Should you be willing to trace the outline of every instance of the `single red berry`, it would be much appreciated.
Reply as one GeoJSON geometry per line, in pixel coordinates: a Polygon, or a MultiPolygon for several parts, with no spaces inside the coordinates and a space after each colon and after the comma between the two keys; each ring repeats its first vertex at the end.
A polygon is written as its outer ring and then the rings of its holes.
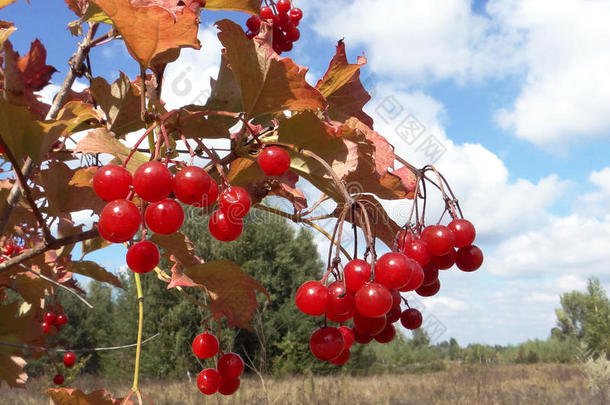
{"type": "Polygon", "coordinates": [[[382,343],[387,343],[391,342],[394,338],[396,334],[395,328],[392,324],[388,322],[383,330],[378,334],[373,337],[377,342],[382,343]]]}
{"type": "Polygon", "coordinates": [[[423,319],[422,315],[420,311],[414,308],[411,308],[404,310],[400,318],[401,323],[405,328],[413,330],[418,328],[421,326],[423,319]]]}
{"type": "Polygon", "coordinates": [[[56,314],[53,312],[50,311],[45,313],[43,318],[44,320],[45,323],[46,321],[49,325],[53,325],[55,323],[56,319],[56,314]]]}
{"type": "Polygon", "coordinates": [[[354,312],[354,308],[351,309],[353,310],[346,314],[341,315],[337,315],[329,312],[326,313],[326,318],[330,321],[338,323],[344,323],[346,322],[353,317],[354,312]]]}
{"type": "Polygon", "coordinates": [[[3,248],[3,254],[6,256],[11,256],[15,250],[15,246],[11,243],[9,242],[5,244],[3,248]]]}
{"type": "Polygon", "coordinates": [[[413,271],[413,268],[416,263],[401,253],[395,252],[388,252],[380,257],[377,261],[375,267],[375,281],[382,284],[391,289],[394,288],[401,288],[409,282],[413,271]]]}
{"type": "Polygon", "coordinates": [[[151,231],[160,234],[171,234],[177,232],[182,226],[184,219],[184,213],[181,205],[173,199],[168,198],[151,204],[146,208],[145,215],[145,222],[151,231]]]}
{"type": "Polygon", "coordinates": [[[361,315],[370,318],[375,318],[383,316],[392,308],[392,295],[388,289],[384,285],[374,282],[364,284],[356,293],[355,296],[355,307],[357,312],[361,315]]]}
{"type": "Polygon", "coordinates": [[[192,343],[192,349],[195,356],[201,359],[210,358],[214,357],[218,353],[219,347],[219,343],[217,337],[209,333],[205,332],[196,336],[192,343]]]}
{"type": "Polygon", "coordinates": [[[385,327],[387,323],[387,318],[384,316],[373,318],[364,317],[361,315],[356,313],[354,316],[354,329],[366,335],[373,336],[380,333],[385,327]]]}
{"type": "Polygon", "coordinates": [[[304,313],[311,316],[318,316],[323,314],[326,312],[329,296],[328,288],[318,281],[307,281],[298,288],[295,298],[295,302],[298,308],[304,313]]]}
{"type": "Polygon", "coordinates": [[[290,167],[290,163],[291,161],[289,153],[283,148],[276,146],[272,146],[268,147],[264,147],[258,156],[258,163],[264,173],[270,176],[279,176],[285,173],[290,167]]]}
{"type": "Polygon", "coordinates": [[[135,191],[142,199],[148,202],[157,202],[169,196],[172,191],[173,185],[172,176],[167,167],[163,164],[157,161],[151,161],[140,165],[135,172],[133,178],[133,183],[135,191]]]}
{"type": "Polygon", "coordinates": [[[402,297],[399,290],[397,289],[391,289],[390,291],[392,295],[392,307],[396,307],[396,306],[400,307],[402,299],[402,297]]]}
{"type": "Polygon", "coordinates": [[[114,243],[121,243],[129,241],[136,234],[140,227],[141,223],[141,216],[140,211],[135,204],[130,201],[123,199],[119,199],[108,203],[102,211],[98,225],[98,229],[102,237],[108,241],[114,243]]]}
{"type": "Polygon", "coordinates": [[[160,257],[159,251],[155,244],[149,241],[142,241],[130,246],[126,255],[126,261],[129,268],[134,272],[142,274],[150,272],[158,265],[160,257]]]}
{"type": "Polygon", "coordinates": [[[440,256],[433,256],[431,261],[431,265],[432,264],[440,270],[446,270],[452,267],[455,263],[457,255],[456,249],[451,248],[447,254],[440,256]]]}
{"type": "Polygon", "coordinates": [[[276,4],[276,8],[278,12],[279,13],[286,14],[290,11],[291,7],[290,0],[279,0],[276,4]]]}
{"type": "Polygon", "coordinates": [[[211,178],[206,171],[199,167],[195,166],[188,166],[176,173],[173,179],[173,188],[174,194],[178,200],[185,204],[190,205],[201,202],[203,197],[208,191],[212,182],[211,178]]]}
{"type": "Polygon", "coordinates": [[[440,280],[437,278],[435,281],[428,285],[423,285],[414,291],[419,295],[424,297],[428,297],[436,295],[440,289],[440,280]]]}
{"type": "Polygon", "coordinates": [[[400,318],[401,313],[401,309],[400,305],[398,306],[393,306],[390,310],[386,315],[386,319],[388,324],[393,323],[399,320],[400,318]]]}
{"type": "Polygon", "coordinates": [[[52,325],[46,322],[42,322],[41,325],[42,330],[45,334],[49,332],[50,332],[51,328],[52,325]]]}
{"type": "Polygon", "coordinates": [[[242,358],[237,353],[229,352],[220,357],[217,364],[217,369],[222,378],[232,378],[239,377],[243,373],[244,369],[244,363],[242,358]]]}
{"type": "Polygon", "coordinates": [[[342,334],[344,339],[345,347],[344,345],[344,350],[349,350],[354,342],[355,341],[354,332],[352,328],[345,326],[342,325],[337,328],[342,334]]]}
{"type": "Polygon", "coordinates": [[[219,387],[218,392],[223,395],[231,395],[235,393],[238,389],[240,385],[240,377],[226,378],[221,376],[221,382],[219,387]]]}
{"type": "Polygon", "coordinates": [[[59,386],[63,384],[65,380],[64,376],[60,374],[58,374],[54,376],[53,381],[54,384],[59,386]]]}
{"type": "Polygon", "coordinates": [[[300,37],[300,33],[299,29],[293,26],[286,32],[286,38],[290,41],[294,42],[298,41],[300,37]]]}
{"type": "Polygon", "coordinates": [[[423,267],[424,275],[424,280],[422,284],[422,286],[427,286],[433,284],[438,278],[439,274],[439,270],[431,263],[423,267]]]}
{"type": "Polygon", "coordinates": [[[339,281],[335,281],[328,286],[329,296],[326,309],[327,314],[330,313],[334,315],[345,315],[351,313],[354,305],[354,294],[346,291],[343,282],[339,281]]]}
{"type": "Polygon", "coordinates": [[[411,258],[415,260],[422,266],[428,264],[431,259],[431,256],[429,252],[425,243],[420,240],[414,239],[410,244],[406,245],[402,253],[411,258]]]}
{"type": "Polygon", "coordinates": [[[273,19],[274,14],[272,9],[270,7],[264,6],[260,8],[260,15],[262,19],[273,19]]]}
{"type": "Polygon", "coordinates": [[[227,215],[222,210],[217,210],[211,214],[208,223],[208,227],[211,234],[215,239],[226,242],[232,241],[238,238],[241,234],[243,230],[243,220],[240,218],[233,218],[227,215]]]}
{"type": "Polygon", "coordinates": [[[251,200],[247,191],[241,187],[230,187],[224,190],[223,190],[219,197],[219,207],[223,212],[232,218],[242,218],[246,216],[251,206],[251,200]]]}
{"type": "Polygon", "coordinates": [[[212,180],[209,188],[207,192],[203,194],[201,201],[193,204],[196,207],[206,207],[211,205],[217,201],[219,193],[219,188],[216,182],[212,180]]]}
{"type": "Polygon", "coordinates": [[[371,267],[369,263],[363,260],[358,259],[354,259],[347,263],[344,269],[344,274],[346,286],[347,290],[355,294],[366,282],[370,281],[371,275],[371,267]]]}
{"type": "Polygon", "coordinates": [[[294,9],[290,10],[289,15],[291,20],[295,26],[298,25],[303,16],[303,13],[301,9],[299,8],[292,8],[294,9]]]}
{"type": "Polygon", "coordinates": [[[109,164],[102,167],[97,170],[93,178],[93,187],[96,194],[102,199],[106,201],[112,201],[118,199],[125,199],[129,193],[132,182],[132,175],[125,169],[116,165],[109,164]]]}
{"type": "Polygon", "coordinates": [[[476,235],[476,231],[474,225],[470,221],[463,219],[456,219],[448,224],[449,229],[451,229],[454,235],[455,241],[455,247],[459,248],[464,247],[470,245],[474,242],[476,235]]]}
{"type": "Polygon", "coordinates": [[[420,287],[424,280],[425,275],[422,266],[418,263],[414,261],[416,263],[413,267],[413,272],[409,281],[406,285],[399,289],[400,292],[405,292],[412,291],[420,287]]]}
{"type": "Polygon", "coordinates": [[[355,341],[360,344],[366,344],[372,341],[373,337],[366,334],[360,333],[357,329],[353,329],[355,341]]]}
{"type": "Polygon", "coordinates": [[[429,252],[433,255],[441,256],[447,254],[454,246],[454,236],[452,231],[448,227],[441,225],[432,225],[427,227],[422,231],[421,238],[424,241],[429,252]]]}
{"type": "Polygon", "coordinates": [[[221,384],[221,377],[217,370],[209,368],[201,371],[197,378],[197,387],[203,394],[207,395],[211,395],[217,392],[221,384]]]}
{"type": "Polygon", "coordinates": [[[344,365],[349,359],[351,355],[351,354],[350,350],[346,348],[339,356],[335,358],[330,360],[331,363],[338,366],[344,365]]]}
{"type": "Polygon", "coordinates": [[[68,321],[68,319],[66,315],[62,313],[57,315],[55,323],[60,326],[65,325],[68,321]]]}
{"type": "Polygon", "coordinates": [[[68,352],[64,355],[63,360],[63,362],[65,366],[69,368],[73,367],[76,361],[76,355],[72,352],[68,352]]]}
{"type": "Polygon", "coordinates": [[[261,22],[259,17],[255,15],[253,15],[246,21],[246,25],[251,32],[259,31],[261,22]]]}
{"type": "Polygon", "coordinates": [[[396,237],[396,242],[398,249],[398,251],[403,252],[406,246],[410,244],[413,240],[413,238],[412,233],[407,230],[403,229],[399,231],[396,237]]]}
{"type": "Polygon", "coordinates": [[[470,245],[465,247],[458,249],[456,257],[456,264],[459,269],[466,272],[471,272],[476,270],[480,268],[483,262],[483,254],[480,248],[474,245],[470,245]]]}
{"type": "Polygon", "coordinates": [[[320,360],[330,360],[339,356],[345,347],[345,342],[342,333],[337,328],[331,327],[322,327],[313,332],[310,339],[310,349],[313,355],[320,360]]]}

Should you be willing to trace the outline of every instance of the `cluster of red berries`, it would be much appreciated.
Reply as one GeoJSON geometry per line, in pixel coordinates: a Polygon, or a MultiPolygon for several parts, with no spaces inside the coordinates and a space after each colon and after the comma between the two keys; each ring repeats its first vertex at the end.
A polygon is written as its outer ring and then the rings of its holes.
{"type": "MultiPolygon", "coordinates": [[[[65,353],[63,357],[63,363],[67,369],[73,367],[76,362],[76,356],[74,352],[68,351],[70,352],[65,353]]],[[[54,384],[59,386],[63,384],[65,380],[64,374],[59,373],[54,376],[53,380],[54,384]]]]}
{"type": "Polygon", "coordinates": [[[41,326],[42,330],[45,334],[50,332],[53,325],[59,331],[63,325],[65,325],[68,321],[67,316],[63,313],[56,314],[56,313],[50,311],[45,313],[43,317],[43,321],[41,322],[41,326]]]}
{"type": "Polygon", "coordinates": [[[4,244],[4,245],[1,251],[2,255],[0,257],[0,263],[4,262],[9,257],[18,255],[25,250],[26,250],[26,247],[22,245],[19,245],[13,242],[9,241],[4,244]]]}
{"type": "Polygon", "coordinates": [[[290,0],[279,0],[275,5],[275,13],[272,7],[264,6],[260,8],[260,16],[253,15],[246,21],[246,25],[249,30],[246,35],[251,39],[258,34],[260,30],[261,21],[264,20],[272,24],[273,36],[272,44],[274,51],[278,54],[291,51],[293,47],[293,43],[299,40],[300,36],[300,32],[298,26],[304,14],[301,9],[292,7],[290,0]]]}
{"type": "MultiPolygon", "coordinates": [[[[224,395],[231,395],[236,392],[240,385],[240,377],[244,370],[244,363],[241,357],[237,353],[229,352],[221,355],[218,359],[216,368],[207,368],[201,371],[197,378],[197,387],[204,395],[211,395],[218,392],[224,395]]],[[[196,336],[192,343],[192,348],[194,355],[200,359],[207,359],[216,356],[219,352],[219,342],[215,335],[206,332],[196,336]]]]}

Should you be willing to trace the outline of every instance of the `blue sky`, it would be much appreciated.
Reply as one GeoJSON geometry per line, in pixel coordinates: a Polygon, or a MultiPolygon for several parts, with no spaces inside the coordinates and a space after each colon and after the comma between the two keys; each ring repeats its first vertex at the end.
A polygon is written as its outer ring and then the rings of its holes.
{"type": "MultiPolygon", "coordinates": [[[[422,301],[428,315],[444,326],[440,340],[456,337],[460,343],[514,343],[535,338],[546,338],[555,320],[553,311],[562,292],[584,288],[588,276],[597,276],[610,288],[610,159],[610,115],[606,110],[610,102],[610,57],[607,51],[610,45],[610,2],[583,0],[520,2],[511,1],[423,0],[363,0],[327,2],[313,0],[294,3],[304,9],[301,39],[289,55],[299,64],[311,67],[307,78],[313,84],[326,69],[337,40],[344,37],[351,61],[364,52],[369,61],[361,76],[370,79],[374,97],[365,109],[375,120],[375,128],[392,142],[400,155],[420,166],[431,160],[417,146],[429,136],[446,151],[434,162],[446,175],[460,198],[465,215],[474,221],[487,258],[483,268],[472,275],[453,271],[440,274],[443,285],[439,296],[422,301]],[[425,130],[411,145],[396,129],[408,117],[414,117],[425,130]],[[402,112],[391,118],[385,107],[390,103],[402,112]]],[[[31,41],[39,37],[49,51],[48,61],[60,71],[53,78],[55,85],[61,81],[77,41],[64,27],[76,17],[58,0],[21,0],[0,12],[0,18],[14,22],[20,29],[10,37],[18,51],[25,54],[31,41]]],[[[200,33],[202,52],[184,51],[181,58],[168,69],[164,97],[170,105],[187,104],[208,88],[209,76],[216,76],[220,49],[212,22],[227,17],[243,23],[245,15],[204,11],[200,33]]],[[[113,79],[120,69],[133,77],[138,70],[118,40],[92,52],[93,74],[113,79]]],[[[111,270],[121,265],[121,254],[115,250],[111,254],[100,252],[95,256],[111,270]]],[[[406,204],[388,203],[385,207],[399,218],[404,214],[406,204]]]]}

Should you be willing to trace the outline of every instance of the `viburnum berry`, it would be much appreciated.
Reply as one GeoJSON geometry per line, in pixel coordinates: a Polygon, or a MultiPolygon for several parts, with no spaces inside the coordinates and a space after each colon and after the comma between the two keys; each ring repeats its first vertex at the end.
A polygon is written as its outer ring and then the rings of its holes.
{"type": "Polygon", "coordinates": [[[9,242],[5,244],[3,248],[3,254],[6,256],[11,256],[16,249],[14,245],[11,243],[9,242]]]}
{"type": "Polygon", "coordinates": [[[401,251],[402,253],[418,262],[422,266],[428,264],[431,259],[431,255],[428,250],[426,244],[420,240],[414,239],[409,244],[405,245],[404,250],[401,251]]]}
{"type": "Polygon", "coordinates": [[[217,392],[221,384],[221,377],[217,370],[211,368],[207,368],[200,372],[197,378],[197,387],[203,394],[207,395],[211,395],[217,392]]]}
{"type": "Polygon", "coordinates": [[[354,311],[354,310],[353,306],[351,311],[345,314],[339,315],[329,312],[326,313],[326,318],[330,321],[338,323],[344,323],[346,322],[353,317],[354,311]]]}
{"type": "Polygon", "coordinates": [[[404,251],[405,247],[410,244],[413,240],[413,238],[412,233],[407,230],[403,229],[398,232],[398,233],[396,237],[396,242],[398,249],[400,252],[404,251]]]}
{"type": "Polygon", "coordinates": [[[380,257],[377,261],[375,267],[375,281],[382,284],[391,289],[394,288],[400,288],[407,284],[411,277],[413,270],[413,265],[416,263],[401,253],[395,252],[388,252],[380,257]]]}
{"type": "Polygon", "coordinates": [[[76,361],[76,355],[72,352],[68,352],[64,355],[63,360],[63,362],[65,366],[69,368],[73,367],[76,361]]]}
{"type": "Polygon", "coordinates": [[[136,234],[140,227],[141,223],[141,216],[140,211],[135,204],[130,201],[123,199],[119,199],[108,203],[101,212],[98,224],[98,229],[101,236],[108,241],[114,243],[121,243],[129,241],[136,234]]]}
{"type": "Polygon", "coordinates": [[[285,14],[286,14],[290,11],[291,7],[290,0],[279,0],[276,4],[276,6],[278,13],[285,14]]]}
{"type": "Polygon", "coordinates": [[[351,353],[349,349],[344,349],[342,353],[337,357],[335,358],[330,360],[331,363],[338,366],[344,365],[348,361],[351,356],[351,353]]]}
{"type": "Polygon", "coordinates": [[[102,199],[106,201],[112,201],[118,199],[123,199],[128,196],[132,182],[132,175],[127,170],[120,166],[110,164],[102,167],[97,170],[93,178],[93,187],[96,194],[102,199]]]}
{"type": "Polygon", "coordinates": [[[227,378],[221,376],[221,381],[220,385],[218,389],[218,393],[225,395],[231,395],[235,393],[239,389],[240,383],[240,377],[227,378]]]}
{"type": "Polygon", "coordinates": [[[133,185],[136,193],[144,200],[148,202],[157,202],[169,196],[172,191],[173,185],[172,176],[167,167],[163,164],[157,161],[151,161],[145,163],[138,167],[133,176],[133,185]]]}
{"type": "Polygon", "coordinates": [[[402,312],[400,319],[401,323],[405,328],[413,330],[418,328],[421,326],[423,319],[422,315],[420,311],[414,308],[409,308],[402,312]]]}
{"type": "Polygon", "coordinates": [[[51,328],[52,325],[47,322],[42,322],[41,325],[42,330],[45,334],[49,332],[50,332],[51,328]]]}
{"type": "Polygon", "coordinates": [[[310,339],[310,350],[315,357],[321,360],[331,360],[339,356],[345,347],[345,342],[342,333],[337,328],[331,327],[322,327],[313,332],[310,339]]]}
{"type": "Polygon", "coordinates": [[[303,13],[301,9],[299,8],[294,8],[290,10],[289,15],[291,20],[295,26],[297,26],[302,18],[303,17],[303,13]]]}
{"type": "Polygon", "coordinates": [[[396,307],[396,306],[400,307],[402,299],[402,297],[399,290],[397,289],[390,289],[390,292],[392,296],[392,307],[396,307]]]}
{"type": "Polygon", "coordinates": [[[387,319],[384,314],[384,316],[372,318],[365,317],[357,313],[354,316],[354,329],[366,335],[373,336],[381,332],[385,327],[387,323],[387,319]]]}
{"type": "Polygon", "coordinates": [[[425,276],[423,268],[417,261],[413,267],[413,272],[409,281],[406,285],[399,289],[400,292],[405,292],[412,291],[418,288],[422,285],[425,276]]]}
{"type": "Polygon", "coordinates": [[[326,312],[329,296],[328,288],[318,281],[307,281],[298,288],[295,298],[295,302],[298,308],[304,313],[311,316],[318,316],[323,314],[326,312]]]}
{"type": "Polygon", "coordinates": [[[171,234],[177,232],[182,226],[184,219],[184,213],[181,205],[173,199],[167,198],[151,204],[145,209],[145,223],[152,232],[160,234],[171,234]]]}
{"type": "Polygon", "coordinates": [[[158,265],[160,257],[159,251],[155,244],[149,241],[142,241],[130,246],[126,255],[126,261],[129,268],[134,272],[142,274],[150,272],[158,265]]]}
{"type": "Polygon", "coordinates": [[[446,270],[452,267],[455,263],[457,255],[456,254],[456,250],[452,247],[447,254],[440,256],[433,256],[431,261],[431,265],[432,264],[440,270],[446,270]]]}
{"type": "Polygon", "coordinates": [[[474,225],[470,221],[463,219],[455,219],[448,224],[448,228],[452,230],[455,240],[455,247],[459,248],[464,247],[470,245],[474,242],[476,235],[476,231],[474,225]]]}
{"type": "Polygon", "coordinates": [[[219,188],[216,182],[212,180],[210,184],[209,188],[207,192],[203,194],[201,201],[192,205],[198,207],[207,207],[215,203],[218,198],[219,192],[219,188]]]}
{"type": "Polygon", "coordinates": [[[360,344],[366,344],[372,341],[373,337],[366,334],[360,332],[356,329],[353,329],[355,342],[356,342],[360,344]]]}
{"type": "Polygon", "coordinates": [[[344,283],[340,281],[335,281],[328,286],[328,290],[329,296],[326,309],[327,314],[330,313],[334,315],[345,315],[351,313],[354,305],[354,297],[353,293],[345,291],[344,283]]]}
{"type": "Polygon", "coordinates": [[[400,305],[396,306],[393,306],[390,310],[386,315],[387,324],[388,323],[393,323],[399,320],[401,313],[401,309],[400,305]]]}
{"type": "Polygon", "coordinates": [[[364,284],[356,293],[355,296],[355,307],[357,312],[363,316],[370,318],[375,318],[383,316],[392,308],[392,296],[389,290],[382,284],[374,282],[364,284]]]}
{"type": "Polygon", "coordinates": [[[270,176],[279,176],[285,173],[290,167],[290,163],[291,161],[289,153],[283,148],[276,146],[272,146],[268,147],[264,147],[258,156],[258,163],[264,173],[270,176]]]}
{"type": "Polygon", "coordinates": [[[423,285],[414,291],[419,295],[424,297],[428,297],[436,295],[440,289],[440,280],[437,278],[435,281],[428,285],[423,285]]]}
{"type": "Polygon", "coordinates": [[[57,315],[55,322],[57,325],[61,326],[67,323],[68,321],[68,319],[66,315],[62,313],[57,315]]]}
{"type": "Polygon", "coordinates": [[[431,263],[423,267],[424,275],[424,280],[422,284],[422,286],[426,286],[430,285],[435,282],[438,278],[439,274],[439,270],[432,264],[431,263]]]}
{"type": "Polygon", "coordinates": [[[251,206],[251,200],[247,191],[241,187],[231,186],[221,192],[219,199],[219,209],[232,218],[242,218],[246,216],[251,206]]]}
{"type": "Polygon", "coordinates": [[[345,326],[342,325],[337,328],[342,334],[344,339],[344,350],[349,350],[354,342],[355,341],[354,332],[352,328],[345,326]]]}
{"type": "Polygon", "coordinates": [[[294,42],[298,41],[300,37],[300,33],[299,29],[293,26],[289,28],[286,33],[286,39],[288,39],[290,41],[294,42]]]}
{"type": "Polygon", "coordinates": [[[43,319],[45,323],[46,321],[49,325],[53,325],[55,323],[56,319],[56,314],[53,312],[50,311],[45,313],[43,319]]]}
{"type": "Polygon", "coordinates": [[[261,22],[259,17],[255,15],[252,15],[246,22],[246,24],[247,28],[253,32],[258,31],[260,30],[260,26],[261,22]]]}
{"type": "Polygon", "coordinates": [[[204,194],[208,192],[212,180],[205,170],[196,166],[187,166],[174,175],[173,180],[173,191],[176,198],[183,203],[189,205],[201,202],[204,194]]]}
{"type": "Polygon", "coordinates": [[[471,245],[458,249],[456,257],[456,264],[459,269],[466,272],[470,272],[479,269],[483,262],[483,254],[480,248],[474,245],[471,245]]]}
{"type": "Polygon", "coordinates": [[[358,259],[354,259],[349,261],[344,268],[344,274],[345,282],[347,290],[354,293],[367,282],[370,281],[371,275],[371,267],[369,263],[363,260],[358,259]]]}
{"type": "Polygon", "coordinates": [[[378,342],[381,343],[387,343],[391,342],[394,338],[396,334],[396,332],[394,326],[389,322],[388,322],[383,330],[378,334],[372,337],[378,342]]]}
{"type": "Polygon", "coordinates": [[[424,241],[429,252],[433,255],[441,256],[447,254],[454,246],[454,236],[452,231],[448,227],[441,225],[432,225],[427,227],[422,231],[421,238],[424,241]]]}
{"type": "Polygon", "coordinates": [[[260,8],[260,15],[262,19],[273,19],[274,14],[272,9],[270,7],[264,6],[260,8]]]}
{"type": "Polygon", "coordinates": [[[244,363],[242,358],[237,353],[229,352],[220,357],[217,364],[217,369],[222,378],[232,378],[239,377],[243,373],[244,369],[244,363]]]}
{"type": "Polygon", "coordinates": [[[201,359],[210,358],[214,357],[218,353],[219,349],[219,343],[217,337],[209,333],[205,332],[196,336],[192,343],[192,349],[195,356],[201,359]]]}
{"type": "Polygon", "coordinates": [[[64,376],[62,374],[58,374],[53,377],[53,382],[54,384],[59,386],[63,384],[65,380],[64,376]]]}
{"type": "Polygon", "coordinates": [[[233,218],[226,214],[221,210],[217,210],[211,214],[208,223],[208,227],[211,234],[215,239],[226,242],[232,241],[238,238],[241,234],[243,230],[243,220],[240,218],[233,218]]]}

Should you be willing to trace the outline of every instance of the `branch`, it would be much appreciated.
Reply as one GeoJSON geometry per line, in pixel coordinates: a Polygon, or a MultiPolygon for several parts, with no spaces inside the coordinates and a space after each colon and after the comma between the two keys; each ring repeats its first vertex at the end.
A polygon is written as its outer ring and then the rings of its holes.
{"type": "MultiPolygon", "coordinates": [[[[50,348],[38,346],[34,346],[25,344],[19,344],[8,342],[0,341],[0,345],[2,345],[26,349],[40,350],[57,352],[62,353],[68,352],[81,353],[86,353],[104,351],[119,350],[123,349],[137,346],[138,343],[131,344],[119,346],[109,347],[104,347],[85,349],[70,349],[50,348]]],[[[140,344],[146,343],[161,335],[158,333],[140,342],[140,344]]]]}

